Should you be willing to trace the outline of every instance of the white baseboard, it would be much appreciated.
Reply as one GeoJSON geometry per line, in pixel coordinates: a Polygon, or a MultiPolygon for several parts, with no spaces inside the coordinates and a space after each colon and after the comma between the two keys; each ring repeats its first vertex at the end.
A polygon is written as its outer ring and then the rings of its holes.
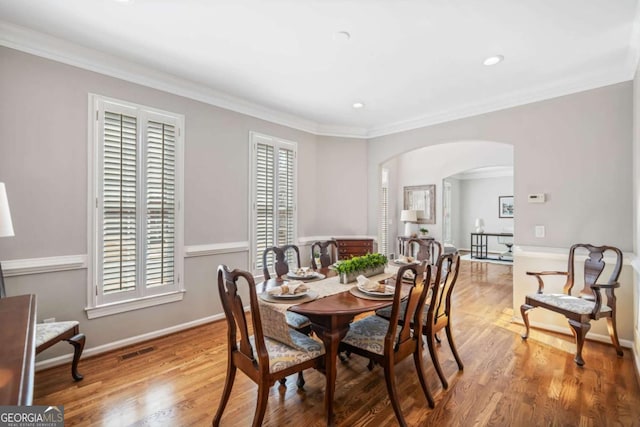
{"type": "MultiPolygon", "coordinates": [[[[210,316],[174,326],[144,334],[86,349],[83,352],[82,359],[94,356],[128,346],[136,344],[153,339],[216,321],[220,320],[225,318],[224,312],[216,315],[210,316]]],[[[34,367],[38,371],[72,362],[73,354],[68,354],[61,356],[55,357],[37,362],[34,367]]]]}

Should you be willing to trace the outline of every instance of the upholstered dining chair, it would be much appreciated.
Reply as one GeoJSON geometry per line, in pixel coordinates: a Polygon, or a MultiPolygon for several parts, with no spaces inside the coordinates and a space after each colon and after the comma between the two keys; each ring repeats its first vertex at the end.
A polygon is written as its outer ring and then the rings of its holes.
{"type": "Polygon", "coordinates": [[[227,266],[221,264],[218,268],[218,289],[227,322],[227,370],[225,382],[220,402],[212,423],[214,427],[219,426],[226,406],[230,397],[237,370],[241,371],[259,386],[255,413],[252,425],[256,427],[261,426],[266,412],[269,389],[274,382],[291,374],[310,368],[319,369],[324,363],[325,350],[322,343],[294,330],[285,328],[287,338],[291,340],[292,346],[265,336],[263,327],[254,278],[250,273],[239,270],[230,271],[227,266]],[[244,309],[245,305],[240,295],[248,295],[251,317],[250,324],[244,309]],[[253,335],[248,334],[251,325],[253,330],[253,335]]]}
{"type": "Polygon", "coordinates": [[[425,240],[417,238],[411,238],[406,241],[405,246],[405,251],[404,253],[409,255],[414,254],[416,259],[422,261],[426,260],[429,264],[434,265],[436,264],[439,257],[443,252],[442,244],[435,240],[425,240]]]}
{"type": "MultiPolygon", "coordinates": [[[[293,253],[293,255],[298,267],[300,267],[300,255],[299,248],[295,245],[289,245],[269,247],[263,251],[263,270],[264,280],[271,279],[268,262],[269,256],[272,252],[274,257],[273,268],[276,278],[280,279],[287,274],[290,270],[287,260],[287,252],[293,253]]],[[[287,311],[285,315],[287,323],[289,326],[299,332],[309,335],[311,334],[311,323],[309,318],[297,313],[287,311]]],[[[303,388],[305,383],[304,376],[301,370],[298,374],[298,378],[296,383],[299,388],[303,388]]],[[[282,378],[280,381],[281,384],[286,384],[286,378],[282,378]]]]}
{"type": "Polygon", "coordinates": [[[534,276],[538,281],[538,291],[534,294],[530,294],[525,297],[525,303],[521,305],[521,314],[526,328],[522,338],[527,340],[530,328],[528,314],[533,308],[540,307],[562,314],[566,317],[576,340],[577,349],[574,360],[577,365],[583,366],[585,362],[581,355],[586,335],[591,326],[590,321],[602,318],[607,318],[608,329],[612,342],[619,357],[624,355],[618,339],[616,324],[616,298],[614,289],[619,287],[618,279],[622,268],[623,255],[620,249],[610,246],[594,246],[590,244],[576,244],[570,247],[567,272],[557,271],[527,272],[527,275],[534,276]],[[543,276],[566,276],[566,281],[561,294],[544,293],[544,285],[543,276]],[[576,250],[586,250],[588,254],[584,263],[583,286],[576,297],[571,295],[576,279],[576,270],[582,262],[576,256],[576,250]],[[605,268],[604,253],[614,253],[615,264],[606,283],[596,283],[605,268]],[[606,304],[601,294],[601,290],[605,290],[606,304]]]}
{"type": "MultiPolygon", "coordinates": [[[[73,321],[64,321],[45,323],[36,323],[35,343],[36,347],[35,352],[38,354],[48,348],[62,341],[66,341],[74,347],[74,353],[71,366],[72,378],[76,381],[81,381],[83,377],[78,370],[78,366],[84,347],[86,339],[85,335],[79,331],[79,321],[71,320],[73,321]]],[[[6,297],[6,292],[3,274],[0,265],[0,298],[6,297]]]]}
{"type": "Polygon", "coordinates": [[[311,246],[311,265],[314,270],[317,270],[319,268],[326,268],[333,264],[337,259],[338,245],[336,240],[328,240],[326,241],[318,241],[314,242],[311,246]],[[317,253],[319,256],[320,266],[317,265],[315,254],[317,253]]]}
{"type": "MultiPolygon", "coordinates": [[[[453,337],[451,326],[451,299],[458,275],[460,264],[460,258],[458,254],[446,254],[439,257],[435,268],[436,272],[435,277],[430,286],[431,290],[425,304],[423,317],[422,332],[426,339],[433,364],[444,388],[448,389],[448,382],[441,367],[435,345],[436,340],[439,344],[441,342],[437,335],[444,328],[453,355],[460,371],[464,369],[463,363],[458,353],[453,337]]],[[[391,309],[386,308],[376,311],[376,315],[390,319],[391,309]]],[[[401,311],[405,309],[405,304],[401,304],[401,311]]],[[[399,321],[403,321],[402,315],[399,321]]],[[[410,326],[414,327],[415,323],[410,326]]]]}
{"type": "Polygon", "coordinates": [[[352,323],[346,335],[340,344],[339,351],[345,351],[349,354],[357,354],[370,360],[370,370],[375,362],[383,367],[388,394],[397,419],[401,426],[407,425],[402,413],[396,388],[396,380],[395,365],[409,356],[413,356],[415,368],[423,391],[430,407],[434,408],[434,401],[429,390],[425,379],[422,358],[422,339],[420,331],[416,332],[410,327],[411,323],[422,324],[423,310],[431,273],[431,266],[427,266],[424,274],[425,280],[420,280],[423,276],[415,265],[407,265],[398,270],[395,281],[396,285],[389,320],[374,314],[352,323]],[[414,279],[409,283],[403,279],[407,271],[411,271],[414,279]],[[403,290],[408,291],[408,295],[403,299],[403,290]]]}
{"type": "Polygon", "coordinates": [[[294,259],[297,263],[297,267],[295,268],[301,267],[300,256],[300,252],[298,246],[291,244],[287,245],[270,247],[263,251],[263,271],[264,279],[267,280],[271,278],[271,274],[269,270],[269,262],[268,262],[270,254],[273,253],[274,260],[273,267],[274,272],[277,278],[281,278],[291,270],[287,259],[288,255],[288,252],[292,251],[294,259]]]}

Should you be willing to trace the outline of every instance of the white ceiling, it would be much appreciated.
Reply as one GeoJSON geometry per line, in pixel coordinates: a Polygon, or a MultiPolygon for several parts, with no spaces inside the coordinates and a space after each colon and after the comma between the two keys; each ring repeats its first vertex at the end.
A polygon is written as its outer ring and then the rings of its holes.
{"type": "Polygon", "coordinates": [[[110,0],[0,0],[0,44],[148,85],[319,134],[372,137],[633,79],[639,55],[640,35],[637,0],[215,0],[131,0],[128,4],[110,0]],[[487,55],[504,54],[505,60],[492,68],[481,64],[487,55]],[[334,33],[347,30],[352,36],[349,41],[334,41],[334,33]],[[356,111],[350,106],[356,101],[365,102],[365,108],[356,111]]]}

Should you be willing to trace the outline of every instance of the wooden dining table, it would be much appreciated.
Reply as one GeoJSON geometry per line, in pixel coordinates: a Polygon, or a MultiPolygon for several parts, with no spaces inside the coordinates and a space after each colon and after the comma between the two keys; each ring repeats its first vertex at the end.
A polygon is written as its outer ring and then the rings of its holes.
{"type": "MultiPolygon", "coordinates": [[[[335,425],[333,406],[337,373],[338,346],[348,332],[350,324],[358,314],[377,310],[392,304],[392,299],[366,299],[355,296],[349,291],[356,283],[344,284],[344,291],[310,301],[290,306],[288,310],[310,318],[312,331],[321,339],[325,346],[326,356],[324,370],[326,377],[325,406],[328,427],[335,425]]],[[[283,280],[271,279],[258,286],[259,292],[281,284],[283,280]]],[[[317,270],[328,278],[337,275],[334,271],[326,268],[317,270]]],[[[322,286],[322,281],[317,281],[318,286],[322,286]]]]}

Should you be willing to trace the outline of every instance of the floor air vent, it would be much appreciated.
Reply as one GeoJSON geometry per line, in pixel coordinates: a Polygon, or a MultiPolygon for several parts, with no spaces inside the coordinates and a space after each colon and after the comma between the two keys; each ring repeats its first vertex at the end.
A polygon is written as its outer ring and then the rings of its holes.
{"type": "Polygon", "coordinates": [[[147,347],[142,349],[119,356],[121,360],[125,360],[154,351],[156,349],[153,347],[147,347]]]}

